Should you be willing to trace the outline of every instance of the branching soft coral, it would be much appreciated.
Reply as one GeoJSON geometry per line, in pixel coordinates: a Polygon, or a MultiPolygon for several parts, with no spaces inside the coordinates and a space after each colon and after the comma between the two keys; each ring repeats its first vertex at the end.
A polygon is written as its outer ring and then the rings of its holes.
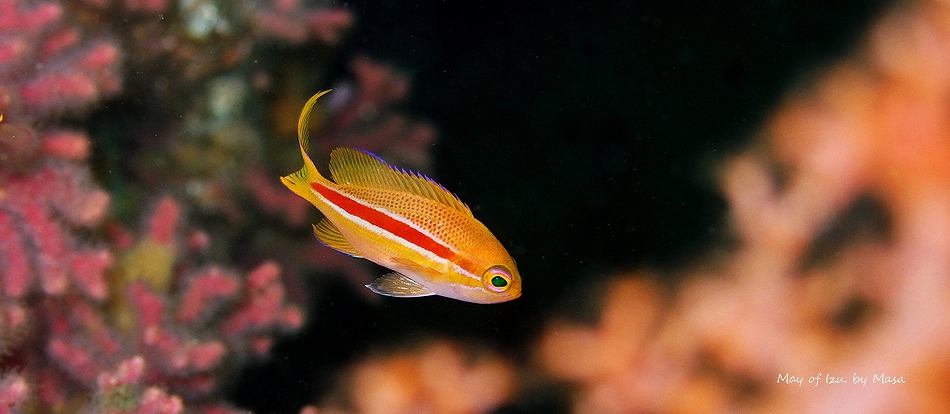
{"type": "Polygon", "coordinates": [[[104,98],[117,92],[122,84],[119,70],[121,54],[117,44],[107,37],[90,38],[77,26],[66,21],[64,7],[56,2],[29,2],[17,0],[0,0],[0,116],[0,162],[0,180],[12,174],[26,172],[39,158],[46,157],[76,161],[84,160],[88,155],[89,142],[84,132],[48,126],[58,116],[80,113],[104,98]]]}
{"type": "Polygon", "coordinates": [[[107,290],[101,273],[112,261],[107,250],[80,247],[70,232],[71,228],[92,226],[102,218],[108,204],[108,195],[92,185],[87,172],[79,165],[49,162],[25,175],[16,175],[4,181],[0,198],[0,260],[3,264],[3,293],[9,299],[21,299],[37,289],[48,295],[61,295],[71,283],[85,294],[95,298],[104,298],[107,290]]]}
{"type": "Polygon", "coordinates": [[[95,185],[84,162],[89,152],[89,140],[83,132],[48,126],[56,116],[81,112],[101,98],[117,91],[121,80],[118,74],[119,54],[116,45],[107,39],[87,39],[80,29],[64,21],[64,9],[57,3],[2,0],[0,4],[0,149],[0,327],[3,331],[0,341],[20,337],[30,321],[24,300],[32,294],[61,295],[72,288],[92,298],[105,298],[106,292],[103,271],[111,262],[111,254],[103,247],[83,246],[74,234],[77,230],[94,227],[106,214],[110,196],[95,185]]]}
{"type": "Polygon", "coordinates": [[[176,414],[183,411],[183,405],[180,398],[167,394],[163,389],[156,387],[146,387],[143,383],[146,371],[144,358],[134,357],[119,363],[115,371],[105,372],[99,375],[96,382],[97,389],[92,400],[83,411],[90,413],[119,414],[176,414]]]}
{"type": "Polygon", "coordinates": [[[56,2],[27,2],[19,0],[1,0],[0,5],[0,111],[10,118],[40,119],[86,108],[100,99],[117,91],[122,81],[118,73],[119,49],[115,43],[107,39],[86,39],[79,28],[64,21],[65,8],[56,2]]]}
{"type": "MultiPolygon", "coordinates": [[[[227,405],[220,402],[220,388],[227,372],[232,372],[249,359],[257,359],[268,355],[274,336],[298,329],[303,323],[301,311],[287,301],[277,265],[264,263],[244,276],[216,265],[194,266],[180,259],[190,251],[179,242],[180,206],[169,198],[157,204],[146,225],[146,233],[135,243],[120,230],[113,230],[119,245],[129,245],[111,273],[110,301],[74,290],[58,296],[48,296],[35,312],[43,328],[33,334],[45,343],[41,348],[17,350],[31,377],[37,380],[36,397],[41,406],[56,407],[68,404],[78,396],[89,395],[96,386],[103,387],[102,374],[117,366],[138,370],[135,382],[178,395],[193,412],[227,409],[227,405]]],[[[145,390],[136,403],[146,405],[148,396],[163,399],[165,405],[172,403],[160,394],[145,390]]]]}

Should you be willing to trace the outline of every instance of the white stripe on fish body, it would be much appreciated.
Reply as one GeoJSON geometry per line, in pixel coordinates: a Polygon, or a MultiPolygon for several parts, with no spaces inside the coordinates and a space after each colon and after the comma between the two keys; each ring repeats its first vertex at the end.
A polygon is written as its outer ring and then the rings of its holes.
{"type": "MultiPolygon", "coordinates": [[[[331,209],[345,218],[358,224],[363,228],[377,235],[407,248],[431,261],[441,265],[446,270],[450,268],[467,277],[480,282],[481,278],[462,268],[457,264],[394,234],[387,230],[382,228],[346,211],[321,195],[311,188],[312,193],[331,209]]],[[[402,216],[381,208],[366,203],[359,199],[351,197],[329,186],[324,186],[330,190],[359,204],[377,211],[418,231],[454,253],[459,254],[456,250],[446,244],[441,239],[434,237],[428,232],[423,230],[402,216]]],[[[410,276],[414,276],[411,271],[395,263],[389,263],[388,258],[383,258],[386,262],[386,266],[410,276]]],[[[424,280],[420,277],[412,277],[418,282],[433,290],[442,290],[433,288],[429,282],[424,280]]]]}

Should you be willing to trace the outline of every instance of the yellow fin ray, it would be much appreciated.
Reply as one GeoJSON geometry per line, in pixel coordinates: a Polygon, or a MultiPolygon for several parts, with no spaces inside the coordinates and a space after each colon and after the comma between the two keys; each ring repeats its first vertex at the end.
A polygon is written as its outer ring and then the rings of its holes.
{"type": "Polygon", "coordinates": [[[306,200],[313,202],[315,200],[315,196],[312,191],[309,183],[314,180],[314,176],[309,168],[306,166],[296,172],[289,175],[280,177],[281,182],[287,187],[295,193],[306,200]]]}
{"type": "Polygon", "coordinates": [[[361,256],[345,237],[340,232],[328,219],[325,218],[318,224],[313,225],[314,234],[320,242],[327,246],[336,250],[354,257],[360,258],[361,256]]]}
{"type": "Polygon", "coordinates": [[[314,165],[307,155],[306,152],[309,142],[309,119],[317,100],[324,95],[332,91],[332,89],[316,93],[308,100],[302,109],[298,119],[298,125],[297,129],[298,133],[298,141],[302,154],[310,167],[314,165]]]}
{"type": "Polygon", "coordinates": [[[332,178],[336,184],[369,187],[407,192],[436,201],[468,215],[472,216],[470,209],[453,194],[431,179],[423,175],[409,171],[401,170],[391,166],[373,154],[366,151],[350,148],[341,147],[335,149],[331,152],[329,166],[332,178]]]}

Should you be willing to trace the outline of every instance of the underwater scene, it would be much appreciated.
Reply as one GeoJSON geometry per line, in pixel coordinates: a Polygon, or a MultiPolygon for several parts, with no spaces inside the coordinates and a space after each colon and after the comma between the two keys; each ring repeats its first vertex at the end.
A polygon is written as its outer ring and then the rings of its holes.
{"type": "Polygon", "coordinates": [[[0,413],[39,413],[381,413],[950,413],[950,4],[941,1],[507,2],[260,0],[0,0],[0,413]]]}

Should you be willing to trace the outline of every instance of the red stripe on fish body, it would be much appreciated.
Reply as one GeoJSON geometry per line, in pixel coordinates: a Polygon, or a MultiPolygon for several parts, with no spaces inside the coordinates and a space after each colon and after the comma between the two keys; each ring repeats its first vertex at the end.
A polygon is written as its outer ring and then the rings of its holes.
{"type": "Polygon", "coordinates": [[[449,248],[402,221],[398,220],[379,210],[357,201],[350,197],[321,184],[315,182],[311,184],[311,188],[330,203],[338,207],[353,216],[357,217],[410,243],[432,253],[442,259],[449,260],[456,255],[449,248]]]}

